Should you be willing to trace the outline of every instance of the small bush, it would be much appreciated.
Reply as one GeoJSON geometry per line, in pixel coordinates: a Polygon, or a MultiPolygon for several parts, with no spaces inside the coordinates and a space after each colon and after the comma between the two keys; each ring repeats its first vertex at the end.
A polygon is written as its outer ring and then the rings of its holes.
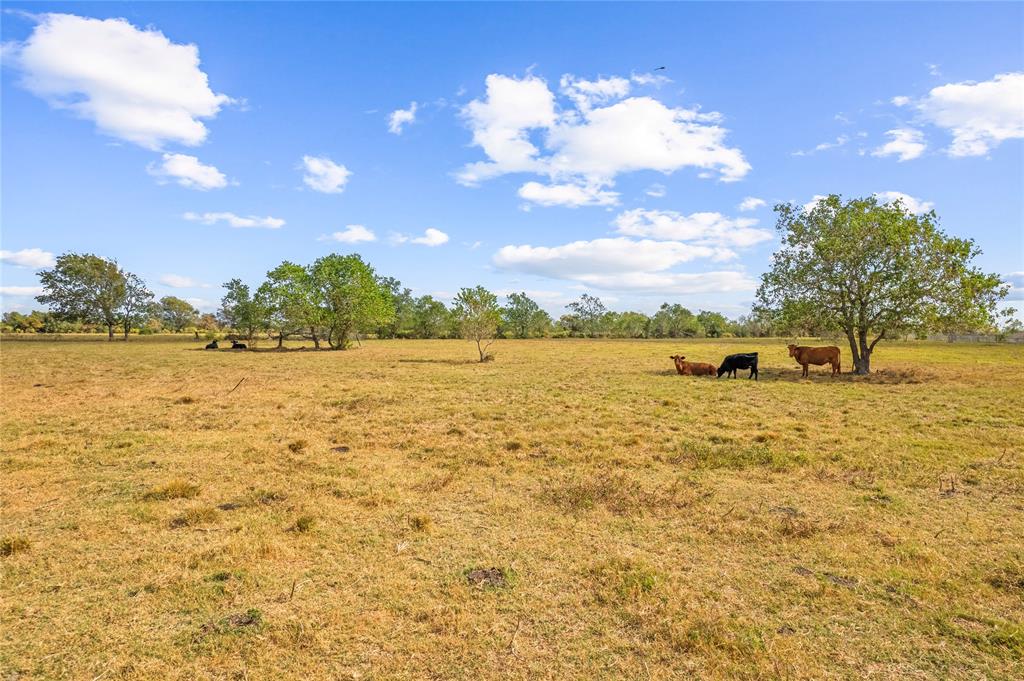
{"type": "Polygon", "coordinates": [[[292,442],[288,445],[288,449],[293,453],[300,453],[305,450],[308,446],[307,441],[301,439],[292,442]]]}
{"type": "Polygon", "coordinates": [[[5,536],[0,542],[0,556],[7,557],[27,551],[30,547],[30,543],[25,537],[19,536],[5,536]]]}
{"type": "Polygon", "coordinates": [[[200,491],[200,487],[179,479],[168,482],[163,485],[152,488],[142,496],[146,500],[166,500],[184,498],[192,498],[198,495],[200,491]]]}
{"type": "Polygon", "coordinates": [[[316,523],[316,519],[311,515],[304,515],[297,518],[291,527],[291,531],[299,533],[306,533],[312,530],[316,523]]]}
{"type": "Polygon", "coordinates": [[[173,519],[169,525],[173,528],[184,527],[198,525],[214,521],[217,517],[217,513],[215,509],[211,507],[198,507],[187,511],[173,519]]]}
{"type": "Polygon", "coordinates": [[[410,527],[414,530],[424,532],[428,532],[431,528],[433,524],[433,520],[429,516],[423,515],[416,515],[410,517],[408,521],[410,527]]]}
{"type": "Polygon", "coordinates": [[[635,601],[654,590],[663,577],[657,570],[643,562],[630,558],[612,558],[593,565],[588,571],[588,575],[595,588],[595,596],[599,602],[622,601],[635,601]]]}

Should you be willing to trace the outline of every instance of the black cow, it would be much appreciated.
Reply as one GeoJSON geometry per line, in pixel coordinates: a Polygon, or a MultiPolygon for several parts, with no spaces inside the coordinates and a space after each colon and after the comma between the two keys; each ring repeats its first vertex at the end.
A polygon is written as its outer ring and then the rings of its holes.
{"type": "Polygon", "coordinates": [[[719,378],[724,374],[729,374],[736,379],[738,369],[750,369],[750,374],[748,378],[753,378],[758,381],[758,353],[748,353],[734,354],[726,356],[718,368],[717,373],[719,378]]]}
{"type": "Polygon", "coordinates": [[[205,349],[209,350],[210,349],[218,349],[219,347],[218,342],[217,340],[213,340],[213,341],[206,345],[205,349]]]}
{"type": "Polygon", "coordinates": [[[247,344],[236,341],[233,340],[232,343],[231,349],[247,349],[247,344]]]}

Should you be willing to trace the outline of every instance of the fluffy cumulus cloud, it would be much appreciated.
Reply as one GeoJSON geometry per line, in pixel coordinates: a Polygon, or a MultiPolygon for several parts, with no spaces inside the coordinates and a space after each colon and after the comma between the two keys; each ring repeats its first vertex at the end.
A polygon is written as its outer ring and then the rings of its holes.
{"type": "Polygon", "coordinates": [[[500,268],[535,275],[578,282],[595,288],[657,293],[686,293],[740,291],[752,290],[757,285],[742,272],[730,271],[695,273],[668,272],[674,266],[702,258],[729,257],[730,253],[715,248],[670,241],[640,240],[618,237],[575,242],[555,247],[536,247],[529,245],[510,245],[502,248],[494,255],[493,262],[500,268]]]}
{"type": "Polygon", "coordinates": [[[164,274],[158,278],[159,283],[172,288],[212,288],[209,284],[202,283],[189,277],[175,274],[164,274]]]}
{"type": "Polygon", "coordinates": [[[1024,271],[1008,273],[1003,276],[1003,280],[1011,286],[1010,290],[1007,297],[1008,300],[1024,300],[1024,271]]]}
{"type": "Polygon", "coordinates": [[[409,243],[424,245],[430,247],[436,247],[444,244],[449,241],[449,236],[442,231],[435,228],[427,228],[422,236],[416,237],[401,233],[392,233],[390,236],[390,242],[394,245],[399,245],[409,243]]]}
{"type": "Polygon", "coordinates": [[[474,145],[480,147],[488,159],[465,165],[456,175],[457,181],[468,186],[508,173],[527,173],[548,177],[550,187],[559,187],[558,193],[539,191],[540,183],[527,184],[519,191],[545,199],[543,205],[579,205],[580,192],[568,193],[562,187],[573,184],[594,197],[614,186],[616,175],[641,170],[653,170],[668,174],[685,167],[694,167],[706,173],[716,172],[723,181],[740,180],[751,168],[740,150],[725,145],[726,129],[720,126],[721,116],[716,113],[703,113],[697,108],[669,107],[651,96],[629,96],[637,79],[612,77],[589,81],[566,75],[560,81],[563,108],[546,81],[530,73],[521,79],[493,73],[486,78],[486,96],[472,101],[461,111],[472,133],[474,145]]]}
{"type": "Polygon", "coordinates": [[[345,229],[340,231],[336,231],[324,237],[320,240],[329,240],[344,243],[352,243],[371,242],[376,241],[377,238],[373,231],[362,225],[355,224],[351,225],[347,225],[345,229]]]}
{"type": "Polygon", "coordinates": [[[418,107],[417,102],[413,101],[408,109],[399,109],[392,112],[389,116],[388,130],[393,134],[400,135],[406,125],[410,125],[415,122],[416,115],[418,107]]]}
{"type": "Polygon", "coordinates": [[[341,193],[352,174],[345,166],[337,163],[326,157],[317,157],[305,155],[302,160],[302,166],[305,172],[303,182],[313,190],[324,193],[341,193]]]}
{"type": "Polygon", "coordinates": [[[203,143],[209,133],[202,119],[214,118],[230,98],[211,90],[206,73],[201,70],[198,48],[194,45],[174,43],[155,28],[139,29],[124,19],[100,19],[53,13],[36,16],[38,23],[26,41],[5,48],[5,61],[19,71],[21,84],[32,93],[49,102],[53,107],[67,110],[84,119],[92,121],[102,133],[154,150],[172,142],[192,146],[203,143]]]}
{"type": "Polygon", "coordinates": [[[916,104],[922,117],[932,124],[949,131],[953,138],[947,151],[952,157],[982,156],[1006,140],[1024,138],[1024,71],[996,75],[991,81],[951,83],[933,89],[916,104]]]}
{"type": "Polygon", "coordinates": [[[43,291],[43,287],[33,286],[0,286],[0,295],[9,296],[35,296],[42,295],[43,291]]]}
{"type": "Polygon", "coordinates": [[[602,189],[598,186],[582,184],[551,184],[547,185],[532,181],[524,184],[518,191],[518,195],[529,202],[545,206],[561,205],[575,208],[575,207],[592,205],[605,206],[618,204],[619,193],[602,189]]]}
{"type": "Polygon", "coordinates": [[[203,213],[187,212],[182,216],[187,220],[209,225],[224,223],[233,228],[255,228],[278,229],[286,224],[285,220],[268,216],[264,217],[254,216],[240,216],[230,212],[207,212],[203,213]]]}
{"type": "Polygon", "coordinates": [[[750,218],[730,218],[715,212],[699,212],[687,215],[672,211],[635,209],[620,213],[614,222],[617,231],[624,235],[678,241],[685,241],[722,248],[731,247],[746,247],[772,238],[771,232],[756,227],[758,220],[750,218]]]}
{"type": "Polygon", "coordinates": [[[896,156],[900,162],[911,160],[919,157],[923,153],[927,146],[922,132],[912,128],[899,128],[887,131],[886,135],[890,138],[888,142],[872,151],[872,155],[877,157],[896,156]]]}
{"type": "Polygon", "coordinates": [[[56,261],[53,253],[37,248],[30,248],[16,251],[6,250],[0,250],[0,261],[14,266],[37,269],[55,266],[56,261]]]}
{"type": "Polygon", "coordinates": [[[767,205],[763,199],[755,197],[745,197],[738,206],[738,209],[745,212],[752,211],[767,205]]]}
{"type": "Polygon", "coordinates": [[[904,193],[895,191],[884,191],[875,193],[875,197],[883,204],[894,203],[898,201],[902,204],[904,208],[915,214],[921,214],[930,211],[934,206],[934,202],[925,201],[904,193]]]}
{"type": "Polygon", "coordinates": [[[449,236],[442,231],[435,228],[427,228],[422,236],[417,237],[410,239],[411,243],[434,247],[442,245],[449,241],[449,236]]]}
{"type": "Polygon", "coordinates": [[[227,177],[214,166],[203,164],[196,156],[174,153],[164,153],[160,162],[151,163],[147,168],[147,172],[154,177],[161,183],[174,182],[184,187],[204,191],[223,188],[229,184],[227,177]]]}

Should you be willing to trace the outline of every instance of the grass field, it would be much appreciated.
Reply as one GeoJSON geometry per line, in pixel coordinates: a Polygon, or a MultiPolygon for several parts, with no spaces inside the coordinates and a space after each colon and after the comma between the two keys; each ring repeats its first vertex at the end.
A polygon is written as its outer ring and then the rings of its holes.
{"type": "Polygon", "coordinates": [[[462,341],[374,341],[349,352],[296,353],[202,352],[198,343],[134,339],[126,343],[5,342],[2,347],[2,575],[0,677],[41,679],[586,678],[1022,678],[1024,657],[1024,347],[906,343],[880,344],[870,378],[831,377],[820,367],[803,381],[781,341],[498,341],[495,363],[474,364],[474,346],[462,341]],[[760,351],[760,382],[676,376],[669,354],[717,363],[727,351],[760,351]]]}

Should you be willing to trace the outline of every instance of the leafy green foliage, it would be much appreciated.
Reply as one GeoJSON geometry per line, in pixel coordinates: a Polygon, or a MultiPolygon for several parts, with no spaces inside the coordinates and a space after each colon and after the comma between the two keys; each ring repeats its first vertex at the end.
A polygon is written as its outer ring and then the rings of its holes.
{"type": "Polygon", "coordinates": [[[507,333],[517,338],[525,338],[542,335],[551,325],[550,316],[534,301],[524,293],[512,293],[507,296],[508,303],[503,310],[503,322],[508,331],[507,333]]]}
{"type": "Polygon", "coordinates": [[[916,216],[898,203],[880,205],[874,196],[842,202],[839,196],[832,194],[807,211],[796,205],[782,204],[775,207],[782,248],[774,255],[771,269],[765,273],[758,294],[759,305],[779,315],[788,326],[814,323],[826,329],[846,334],[857,373],[870,372],[870,357],[876,344],[888,335],[912,332],[976,330],[992,326],[997,302],[1009,291],[997,275],[984,273],[970,263],[981,252],[972,240],[950,237],[940,230],[935,212],[916,216]]]}
{"type": "Polygon", "coordinates": [[[165,327],[170,329],[177,333],[194,324],[198,315],[198,311],[186,301],[173,296],[165,296],[159,300],[159,316],[165,327]]]}
{"type": "Polygon", "coordinates": [[[455,298],[454,313],[459,323],[460,333],[463,338],[475,341],[481,362],[487,361],[490,357],[486,351],[494,341],[501,319],[501,312],[495,295],[480,285],[473,288],[463,288],[455,298]]]}
{"type": "Polygon", "coordinates": [[[327,341],[333,349],[344,349],[353,333],[359,329],[371,328],[390,323],[395,317],[394,302],[389,291],[376,277],[373,269],[356,254],[344,256],[333,254],[317,259],[310,269],[310,276],[315,294],[321,305],[322,321],[327,330],[327,341]]]}

